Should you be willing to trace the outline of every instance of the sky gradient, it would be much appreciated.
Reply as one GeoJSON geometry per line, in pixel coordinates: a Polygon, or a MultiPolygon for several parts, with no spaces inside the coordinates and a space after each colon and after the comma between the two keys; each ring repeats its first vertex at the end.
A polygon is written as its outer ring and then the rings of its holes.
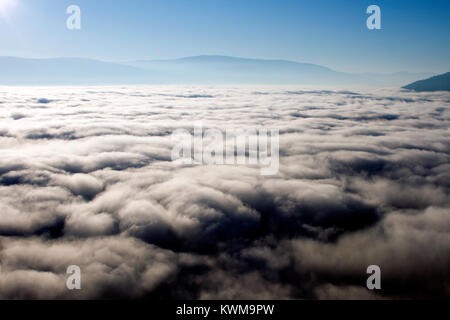
{"type": "Polygon", "coordinates": [[[158,0],[142,1],[100,0],[96,1],[84,0],[0,0],[0,4],[6,1],[16,1],[16,7],[0,14],[0,56],[13,56],[38,58],[53,57],[80,57],[114,61],[146,59],[167,59],[206,54],[214,54],[253,58],[282,59],[319,64],[341,71],[352,72],[394,72],[401,71],[442,73],[450,70],[450,36],[449,1],[336,1],[214,0],[158,0]],[[66,28],[66,8],[73,3],[81,7],[82,13],[82,30],[72,32],[66,28]],[[373,3],[379,5],[382,12],[382,30],[367,30],[366,25],[366,8],[373,3]]]}

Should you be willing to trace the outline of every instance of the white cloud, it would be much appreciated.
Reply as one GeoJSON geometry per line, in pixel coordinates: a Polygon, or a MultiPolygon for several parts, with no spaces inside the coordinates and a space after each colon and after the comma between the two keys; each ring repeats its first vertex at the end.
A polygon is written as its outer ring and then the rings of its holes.
{"type": "Polygon", "coordinates": [[[363,298],[449,296],[450,281],[442,270],[448,270],[450,187],[448,123],[450,119],[449,95],[441,93],[418,93],[384,90],[359,93],[342,91],[302,91],[297,88],[205,87],[135,87],[1,88],[0,129],[0,298],[60,298],[147,297],[163,292],[171,298],[363,298]],[[258,168],[241,166],[178,166],[171,162],[171,133],[180,128],[191,130],[196,121],[202,121],[203,128],[280,128],[280,171],[276,176],[262,177],[258,168]],[[368,294],[358,286],[366,275],[364,265],[381,264],[387,290],[383,294],[368,294]],[[88,289],[78,296],[65,290],[65,267],[71,264],[80,265],[88,289]]]}

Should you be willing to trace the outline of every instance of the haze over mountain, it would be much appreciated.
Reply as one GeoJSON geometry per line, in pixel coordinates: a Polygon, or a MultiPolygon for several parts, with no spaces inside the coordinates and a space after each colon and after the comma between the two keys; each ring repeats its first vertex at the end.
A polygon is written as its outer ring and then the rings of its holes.
{"type": "Polygon", "coordinates": [[[428,78],[436,75],[436,73],[428,72],[405,72],[383,73],[375,73],[361,73],[361,75],[365,77],[383,84],[389,86],[400,86],[404,84],[404,83],[408,83],[416,81],[422,79],[428,78]]]}
{"type": "Polygon", "coordinates": [[[193,83],[202,83],[206,82],[219,83],[242,83],[293,84],[323,84],[354,83],[361,80],[359,76],[335,71],[322,66],[306,63],[300,63],[282,60],[272,60],[252,59],[223,56],[195,56],[172,60],[156,60],[128,62],[129,65],[153,71],[157,71],[167,76],[162,80],[175,81],[180,84],[186,82],[193,83]]]}
{"type": "Polygon", "coordinates": [[[427,72],[422,73],[400,72],[389,74],[366,73],[358,74],[339,72],[320,65],[283,60],[275,60],[253,59],[214,55],[204,55],[171,60],[144,60],[128,62],[125,64],[141,68],[160,72],[165,74],[170,78],[178,82],[189,82],[202,83],[206,81],[217,83],[252,83],[285,84],[332,85],[349,84],[353,85],[384,86],[399,86],[407,82],[413,81],[434,75],[433,73],[427,72]]]}
{"type": "Polygon", "coordinates": [[[403,88],[421,92],[445,91],[450,91],[450,72],[439,75],[423,80],[417,81],[408,85],[403,87],[403,88]]]}
{"type": "Polygon", "coordinates": [[[77,84],[102,84],[135,83],[148,82],[150,79],[147,71],[129,66],[114,63],[110,63],[97,60],[76,58],[29,59],[13,57],[0,57],[0,84],[9,85],[54,85],[77,84]]]}
{"type": "Polygon", "coordinates": [[[196,56],[172,60],[146,60],[115,63],[90,59],[74,58],[30,59],[11,57],[0,57],[0,84],[7,85],[48,85],[93,84],[290,84],[313,85],[350,85],[373,86],[396,86],[432,75],[428,73],[362,74],[354,74],[336,71],[319,65],[282,60],[271,60],[240,58],[224,56],[196,56]]]}

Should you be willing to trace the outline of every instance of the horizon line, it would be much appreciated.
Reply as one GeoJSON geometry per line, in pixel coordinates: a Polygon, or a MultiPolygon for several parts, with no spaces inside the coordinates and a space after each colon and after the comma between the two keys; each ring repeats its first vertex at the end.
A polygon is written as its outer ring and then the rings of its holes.
{"type": "Polygon", "coordinates": [[[218,54],[198,54],[200,55],[184,56],[175,58],[159,59],[137,59],[115,60],[93,57],[71,56],[64,56],[30,57],[22,56],[0,55],[0,58],[10,58],[34,60],[45,60],[68,59],[73,59],[88,60],[107,63],[112,63],[119,64],[137,62],[157,62],[174,61],[191,58],[210,57],[214,57],[229,58],[247,60],[253,60],[269,62],[285,62],[301,64],[307,64],[327,68],[336,72],[358,75],[371,74],[386,75],[390,75],[402,73],[417,74],[427,73],[436,75],[448,72],[444,70],[439,72],[427,70],[417,71],[410,71],[406,70],[387,72],[364,71],[358,72],[352,72],[339,70],[325,65],[309,62],[292,60],[280,58],[276,59],[262,58],[246,57],[218,54]]]}

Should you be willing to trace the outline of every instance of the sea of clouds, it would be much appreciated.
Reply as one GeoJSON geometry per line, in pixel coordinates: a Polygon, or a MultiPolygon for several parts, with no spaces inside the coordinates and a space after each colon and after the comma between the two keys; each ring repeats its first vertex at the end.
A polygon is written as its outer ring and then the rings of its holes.
{"type": "Polygon", "coordinates": [[[388,89],[351,91],[286,88],[148,86],[118,87],[0,87],[0,299],[84,299],[107,298],[196,299],[288,299],[421,298],[450,297],[450,95],[446,93],[415,93],[388,89]],[[171,161],[173,142],[171,135],[177,129],[191,130],[198,120],[207,128],[272,128],[280,130],[280,168],[277,175],[262,176],[256,166],[232,166],[180,165],[171,161]],[[69,291],[66,287],[66,267],[77,264],[82,270],[82,291],[69,291]],[[382,290],[370,291],[365,287],[368,265],[380,265],[382,274],[382,290]]]}

